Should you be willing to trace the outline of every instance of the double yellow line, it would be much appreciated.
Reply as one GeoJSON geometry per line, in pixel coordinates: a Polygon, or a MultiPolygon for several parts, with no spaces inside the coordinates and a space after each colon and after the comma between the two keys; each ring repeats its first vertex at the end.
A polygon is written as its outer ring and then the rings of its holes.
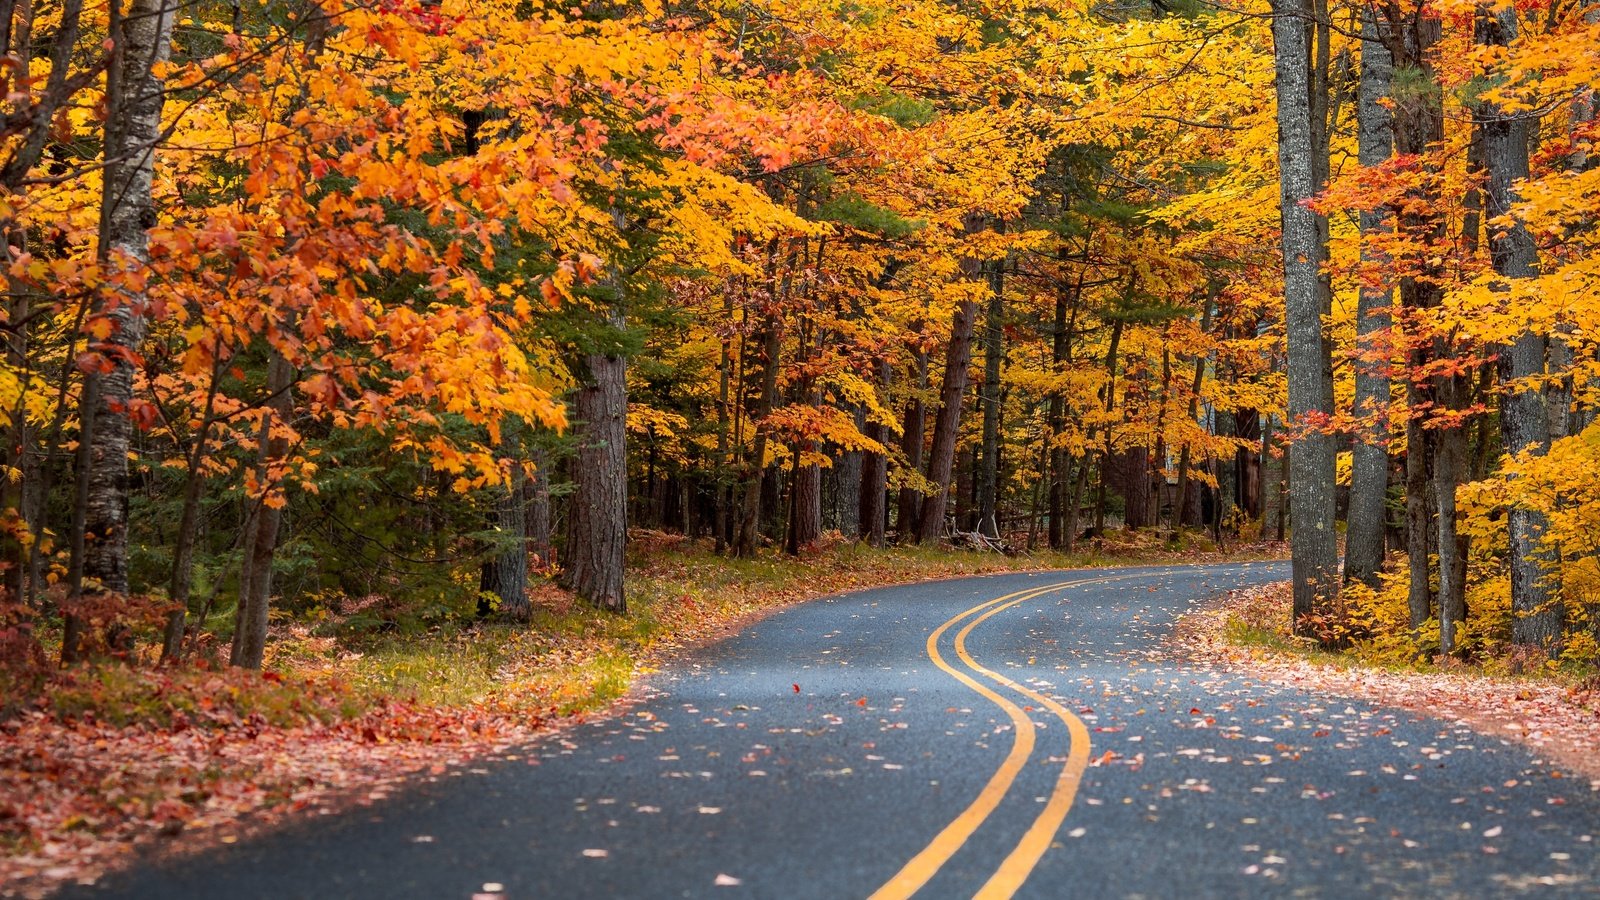
{"type": "Polygon", "coordinates": [[[1015,738],[1009,752],[977,797],[901,870],[871,896],[871,900],[905,900],[926,884],[997,808],[1030,758],[1036,743],[1036,728],[1024,708],[950,664],[940,652],[939,642],[946,632],[968,617],[973,617],[956,635],[953,648],[967,669],[1042,705],[1066,724],[1071,740],[1068,758],[1044,807],[1025,835],[974,897],[989,900],[1010,897],[1019,889],[1048,848],[1070,809],[1089,760],[1090,737],[1086,726],[1077,716],[1054,700],[981,665],[968,652],[965,641],[976,627],[1000,613],[1038,597],[1058,590],[1163,574],[1155,571],[1062,582],[1011,593],[973,606],[948,619],[929,635],[925,650],[934,664],[958,681],[1000,707],[1013,722],[1015,738]]]}

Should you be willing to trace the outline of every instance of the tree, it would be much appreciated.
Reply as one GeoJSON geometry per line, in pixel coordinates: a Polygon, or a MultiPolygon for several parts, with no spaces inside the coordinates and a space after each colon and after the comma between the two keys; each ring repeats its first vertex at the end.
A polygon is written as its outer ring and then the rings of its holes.
{"type": "MultiPolygon", "coordinates": [[[[1538,276],[1538,251],[1525,223],[1514,214],[1519,183],[1529,178],[1529,115],[1506,110],[1491,100],[1481,103],[1476,124],[1482,142],[1485,167],[1485,212],[1490,220],[1489,247],[1494,272],[1503,279],[1529,279],[1538,276]]],[[[1555,651],[1561,635],[1563,612],[1549,584],[1548,573],[1554,563],[1542,541],[1549,524],[1538,510],[1513,504],[1507,514],[1513,615],[1512,640],[1555,651]]],[[[1500,354],[1499,369],[1507,394],[1501,408],[1501,429],[1507,454],[1547,454],[1550,444],[1550,415],[1544,387],[1535,380],[1549,373],[1550,338],[1535,328],[1524,328],[1500,354]]],[[[1506,48],[1518,37],[1516,11],[1486,7],[1478,12],[1476,39],[1484,46],[1506,48]]]]}
{"type": "Polygon", "coordinates": [[[1320,427],[1332,413],[1331,364],[1322,324],[1324,308],[1320,266],[1327,256],[1316,214],[1306,204],[1317,193],[1312,126],[1312,82],[1309,69],[1314,21],[1309,3],[1304,0],[1281,0],[1274,4],[1273,33],[1276,59],[1284,294],[1289,372],[1289,416],[1295,430],[1290,442],[1289,467],[1295,498],[1292,508],[1293,610],[1297,633],[1310,633],[1305,619],[1327,607],[1336,589],[1337,537],[1334,526],[1334,454],[1331,436],[1320,427]]]}
{"type": "MultiPolygon", "coordinates": [[[[115,597],[128,595],[128,458],[133,429],[133,376],[147,328],[147,295],[141,287],[149,252],[148,230],[155,220],[153,181],[165,94],[162,70],[169,57],[174,10],[166,0],[135,0],[125,13],[115,1],[111,7],[110,31],[112,43],[105,150],[105,172],[99,236],[101,262],[119,276],[102,292],[88,328],[101,339],[83,393],[82,463],[87,465],[80,495],[82,547],[81,576],[90,583],[90,593],[115,597]]],[[[68,661],[78,654],[78,628],[70,626],[61,652],[68,661]]]]}
{"type": "MultiPolygon", "coordinates": [[[[1389,470],[1387,415],[1391,389],[1388,374],[1388,309],[1392,292],[1384,285],[1362,284],[1358,289],[1354,411],[1359,424],[1352,452],[1352,468],[1344,574],[1345,583],[1360,582],[1375,587],[1384,558],[1389,470]]],[[[1369,8],[1362,15],[1361,66],[1357,117],[1359,163],[1365,167],[1378,167],[1390,158],[1393,151],[1392,116],[1384,102],[1391,92],[1393,62],[1388,50],[1377,34],[1378,20],[1369,8]]],[[[1359,211],[1359,227],[1364,234],[1382,229],[1388,213],[1382,209],[1359,211]]],[[[1364,262],[1378,264],[1368,243],[1363,243],[1364,262]]]]}

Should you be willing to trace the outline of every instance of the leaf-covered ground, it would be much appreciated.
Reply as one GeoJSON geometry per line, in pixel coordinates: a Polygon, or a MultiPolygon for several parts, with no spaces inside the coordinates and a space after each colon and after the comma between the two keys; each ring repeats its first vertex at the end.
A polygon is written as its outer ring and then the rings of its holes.
{"type": "MultiPolygon", "coordinates": [[[[1096,555],[1037,554],[1018,557],[912,548],[875,550],[849,544],[827,546],[799,560],[777,556],[729,561],[668,535],[636,535],[628,616],[597,614],[551,586],[535,589],[535,616],[530,624],[465,624],[412,635],[339,627],[375,613],[370,604],[344,611],[350,621],[292,621],[276,624],[267,673],[106,665],[56,674],[29,704],[0,723],[0,896],[42,896],[64,882],[87,881],[143,852],[184,853],[243,838],[290,815],[324,814],[382,797],[406,779],[451,777],[453,769],[480,757],[509,754],[532,739],[592,714],[625,694],[636,676],[681,649],[717,638],[767,611],[819,595],[861,587],[1008,570],[1077,567],[1107,560],[1192,562],[1219,558],[1219,554],[1165,550],[1154,542],[1102,545],[1096,555]]],[[[1243,555],[1261,555],[1272,548],[1252,548],[1243,555]]]]}
{"type": "Polygon", "coordinates": [[[1551,763],[1591,782],[1593,788],[1600,791],[1600,762],[1592,752],[1600,743],[1600,694],[1594,680],[1549,675],[1522,677],[1498,676],[1462,666],[1446,669],[1406,669],[1353,664],[1348,657],[1296,648],[1285,633],[1290,600],[1287,582],[1231,592],[1196,608],[1180,621],[1171,644],[1187,657],[1242,672],[1273,683],[1365,700],[1463,724],[1480,733],[1525,743],[1551,763]]]}

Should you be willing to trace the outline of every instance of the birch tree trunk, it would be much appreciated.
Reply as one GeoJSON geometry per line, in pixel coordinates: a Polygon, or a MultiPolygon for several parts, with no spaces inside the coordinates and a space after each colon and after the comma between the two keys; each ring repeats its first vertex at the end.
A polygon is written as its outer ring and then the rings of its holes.
{"type": "MultiPolygon", "coordinates": [[[[174,8],[168,0],[135,0],[122,16],[116,18],[114,115],[107,123],[101,257],[113,269],[140,269],[148,263],[148,228],[155,224],[152,190],[156,145],[160,137],[165,84],[156,71],[168,60],[174,8]]],[[[128,454],[133,427],[128,412],[132,401],[135,362],[147,330],[144,292],[109,288],[95,314],[111,322],[111,333],[97,348],[109,369],[95,376],[95,390],[85,392],[95,406],[88,458],[89,469],[85,495],[83,575],[102,593],[121,596],[128,593],[127,539],[129,488],[128,454]]]]}
{"type": "MultiPolygon", "coordinates": [[[[128,414],[133,397],[133,369],[146,333],[146,292],[106,285],[93,315],[110,323],[109,336],[93,345],[107,368],[88,377],[83,394],[83,412],[85,451],[80,454],[82,492],[77,499],[75,549],[79,558],[78,577],[70,578],[74,592],[86,581],[92,594],[128,595],[128,449],[133,439],[133,421],[128,414]]],[[[152,183],[155,177],[155,145],[161,136],[165,85],[156,70],[170,57],[173,13],[164,0],[135,0],[127,11],[115,2],[110,13],[112,56],[107,82],[106,173],[102,195],[99,257],[110,271],[140,269],[149,263],[149,227],[156,223],[152,183]]],[[[70,616],[61,650],[64,661],[76,657],[82,626],[70,616]]]]}

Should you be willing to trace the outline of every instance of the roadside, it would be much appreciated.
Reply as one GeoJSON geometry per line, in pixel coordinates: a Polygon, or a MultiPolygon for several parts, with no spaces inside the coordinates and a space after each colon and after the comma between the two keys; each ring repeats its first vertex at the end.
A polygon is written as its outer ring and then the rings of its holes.
{"type": "Polygon", "coordinates": [[[1094,553],[1015,556],[924,548],[874,549],[843,542],[830,543],[798,559],[775,555],[729,561],[677,536],[635,534],[629,576],[630,613],[620,617],[594,612],[548,584],[535,588],[531,623],[478,623],[465,614],[426,617],[375,598],[310,609],[275,624],[266,673],[245,673],[212,662],[183,670],[116,664],[46,674],[21,704],[14,684],[6,684],[11,713],[0,722],[0,896],[37,897],[64,883],[88,882],[142,852],[185,853],[243,839],[290,816],[326,814],[383,798],[408,779],[452,778],[457,767],[488,756],[515,757],[515,749],[602,711],[646,673],[684,648],[715,640],[776,609],[818,596],[861,588],[1005,571],[1076,568],[1115,563],[1201,562],[1271,556],[1271,547],[1250,547],[1231,553],[1166,549],[1153,540],[1101,544],[1094,553]]]}
{"type": "MultiPolygon", "coordinates": [[[[1360,699],[1465,725],[1480,733],[1523,744],[1552,764],[1590,782],[1591,789],[1600,791],[1600,760],[1593,752],[1600,743],[1600,679],[1529,664],[1530,675],[1496,674],[1483,665],[1457,664],[1446,669],[1371,664],[1346,655],[1319,651],[1288,633],[1289,583],[1281,583],[1233,591],[1202,603],[1180,619],[1171,636],[1171,649],[1184,657],[1277,684],[1360,699]]],[[[1495,660],[1501,670],[1526,666],[1527,660],[1495,660]]]]}

